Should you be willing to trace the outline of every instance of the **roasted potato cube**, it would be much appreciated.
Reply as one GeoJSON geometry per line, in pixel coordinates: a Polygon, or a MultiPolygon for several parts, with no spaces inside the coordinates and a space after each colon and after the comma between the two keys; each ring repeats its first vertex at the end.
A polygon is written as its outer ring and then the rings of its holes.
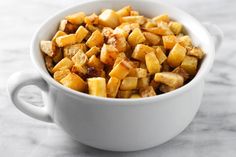
{"type": "Polygon", "coordinates": [[[163,72],[159,73],[156,73],[154,77],[154,80],[157,82],[159,82],[167,85],[171,87],[176,89],[177,88],[182,86],[184,82],[184,78],[180,75],[175,73],[169,72],[163,72]]]}
{"type": "Polygon", "coordinates": [[[95,30],[97,31],[94,31],[88,40],[87,39],[86,45],[91,48],[95,46],[100,47],[103,45],[104,40],[103,36],[99,30],[95,30]]]}
{"type": "Polygon", "coordinates": [[[147,53],[145,56],[145,62],[149,73],[152,74],[159,72],[160,72],[161,65],[160,65],[159,61],[156,56],[154,52],[149,52],[151,53],[147,53]]]}
{"type": "Polygon", "coordinates": [[[71,59],[78,51],[81,51],[86,52],[87,48],[85,44],[83,43],[78,43],[80,44],[76,44],[64,47],[63,49],[64,55],[64,57],[67,57],[71,59]]]}
{"type": "Polygon", "coordinates": [[[51,57],[55,55],[56,48],[55,44],[51,41],[46,41],[42,40],[40,43],[40,47],[42,52],[43,52],[49,56],[51,57]]]}
{"type": "Polygon", "coordinates": [[[82,42],[83,39],[87,36],[88,32],[88,30],[82,26],[80,26],[77,30],[75,34],[76,35],[76,39],[78,43],[82,42]]]}
{"type": "Polygon", "coordinates": [[[69,73],[67,76],[60,80],[60,83],[64,85],[65,86],[78,91],[83,92],[86,90],[87,86],[85,81],[79,76],[74,73],[69,73]]]}
{"type": "Polygon", "coordinates": [[[68,58],[66,57],[61,60],[61,61],[56,64],[52,70],[53,74],[54,73],[57,71],[67,69],[71,69],[71,67],[75,64],[68,58]]]}
{"type": "Polygon", "coordinates": [[[154,21],[148,20],[149,21],[145,23],[144,28],[150,28],[158,26],[155,24],[157,23],[152,22],[154,21]]]}
{"type": "Polygon", "coordinates": [[[99,48],[95,46],[91,48],[85,53],[87,56],[89,58],[94,55],[96,55],[100,52],[100,48],[99,48]]]}
{"type": "Polygon", "coordinates": [[[186,54],[186,49],[184,47],[177,43],[170,52],[167,59],[167,63],[172,67],[176,67],[180,65],[184,59],[184,58],[186,54]]]}
{"type": "Polygon", "coordinates": [[[56,43],[54,42],[56,42],[56,38],[61,36],[68,35],[64,32],[59,30],[58,32],[57,30],[57,32],[52,39],[52,42],[56,43]]]}
{"type": "Polygon", "coordinates": [[[99,77],[95,77],[97,78],[91,78],[87,79],[88,83],[89,94],[94,96],[105,97],[106,97],[107,93],[106,95],[106,82],[105,78],[99,77]]]}
{"type": "Polygon", "coordinates": [[[45,56],[44,60],[45,58],[45,63],[47,70],[51,73],[53,73],[53,69],[52,71],[54,64],[53,66],[53,61],[51,57],[47,56],[45,56]]]}
{"type": "Polygon", "coordinates": [[[131,6],[126,6],[116,12],[116,14],[120,16],[120,17],[129,16],[132,9],[131,6]]]}
{"type": "Polygon", "coordinates": [[[90,57],[87,64],[88,66],[97,68],[98,69],[103,69],[104,65],[103,64],[99,59],[100,58],[98,58],[94,55],[90,57]]]}
{"type": "Polygon", "coordinates": [[[58,47],[63,47],[68,45],[72,45],[72,44],[76,43],[77,39],[76,41],[76,35],[74,34],[71,34],[62,36],[56,38],[56,42],[58,47]]]}
{"type": "Polygon", "coordinates": [[[175,90],[175,88],[169,86],[164,84],[161,84],[159,88],[160,91],[164,93],[165,93],[175,90]]]}
{"type": "Polygon", "coordinates": [[[147,86],[145,87],[140,89],[139,92],[142,98],[143,97],[148,97],[155,96],[156,95],[155,91],[152,86],[147,86]]]}
{"type": "Polygon", "coordinates": [[[104,44],[101,50],[100,57],[101,62],[105,63],[103,64],[113,65],[116,59],[119,52],[118,51],[114,46],[110,45],[108,45],[104,44]]]}
{"type": "Polygon", "coordinates": [[[179,37],[178,41],[179,39],[179,44],[187,49],[191,49],[192,47],[192,42],[191,38],[187,35],[183,36],[179,37]]]}
{"type": "Polygon", "coordinates": [[[76,64],[74,65],[73,66],[71,69],[71,72],[75,73],[82,77],[84,77],[87,73],[87,67],[84,65],[78,64],[76,64]]]}
{"type": "Polygon", "coordinates": [[[77,51],[77,52],[72,58],[72,62],[73,60],[74,64],[81,65],[85,65],[87,63],[88,59],[84,52],[81,50],[77,51]]]}
{"type": "Polygon", "coordinates": [[[137,87],[138,89],[143,88],[149,86],[150,78],[148,77],[142,77],[144,78],[139,78],[138,81],[137,87]]]}
{"type": "Polygon", "coordinates": [[[112,35],[114,30],[112,28],[108,27],[104,27],[102,30],[102,34],[105,38],[105,40],[108,40],[111,36],[112,35]]]}
{"type": "Polygon", "coordinates": [[[156,56],[159,61],[160,64],[162,64],[167,58],[165,54],[160,47],[157,47],[155,53],[156,56]]]}
{"type": "MultiPolygon", "coordinates": [[[[91,32],[95,32],[96,30],[100,31],[100,29],[99,28],[95,26],[90,24],[86,24],[85,27],[85,28],[91,32]]],[[[87,36],[86,35],[86,37],[87,37],[87,36]]]]}
{"type": "Polygon", "coordinates": [[[126,41],[125,37],[121,34],[112,34],[108,40],[107,43],[114,46],[119,52],[125,52],[126,48],[126,41]]]}
{"type": "Polygon", "coordinates": [[[136,46],[132,54],[132,58],[136,59],[143,62],[145,61],[145,56],[146,54],[151,52],[155,52],[155,49],[149,46],[143,44],[140,44],[136,45],[136,46]]]}
{"type": "Polygon", "coordinates": [[[120,81],[121,83],[120,79],[119,79],[115,77],[111,77],[108,82],[107,85],[107,96],[113,98],[115,98],[118,92],[118,90],[120,86],[120,81]]]}
{"type": "Polygon", "coordinates": [[[65,70],[60,70],[55,72],[53,75],[54,79],[59,82],[60,82],[60,80],[67,76],[70,72],[70,70],[68,69],[63,69],[65,70]]]}
{"type": "Polygon", "coordinates": [[[169,14],[163,14],[158,16],[157,16],[152,19],[153,21],[157,23],[164,22],[168,23],[170,20],[169,16],[167,15],[169,14]]]}
{"type": "Polygon", "coordinates": [[[143,34],[139,28],[135,28],[130,34],[128,37],[128,41],[131,46],[134,47],[138,44],[139,44],[145,41],[146,40],[143,34]]]}
{"type": "Polygon", "coordinates": [[[123,79],[120,86],[120,90],[132,90],[137,88],[138,78],[136,77],[127,77],[123,79]]]}
{"type": "Polygon", "coordinates": [[[122,23],[126,22],[129,23],[138,23],[139,25],[143,25],[146,21],[147,20],[143,17],[145,16],[126,16],[121,18],[122,23]]]}
{"type": "Polygon", "coordinates": [[[163,36],[166,35],[173,35],[173,33],[170,29],[166,23],[160,22],[162,23],[159,23],[158,27],[145,28],[143,29],[149,32],[154,33],[154,34],[163,36]]]}
{"type": "Polygon", "coordinates": [[[143,32],[144,35],[148,43],[150,43],[150,45],[158,45],[161,40],[161,37],[153,33],[147,32],[143,32]]]}
{"type": "Polygon", "coordinates": [[[84,12],[77,12],[79,13],[75,13],[71,15],[66,16],[65,19],[69,21],[70,23],[78,25],[82,24],[84,21],[85,16],[86,16],[84,12]]]}
{"type": "Polygon", "coordinates": [[[139,16],[140,15],[138,11],[131,10],[133,11],[130,12],[130,16],[139,16]]]}
{"type": "Polygon", "coordinates": [[[182,76],[184,79],[185,80],[189,79],[190,76],[189,75],[186,71],[185,69],[184,69],[180,66],[177,67],[171,72],[176,73],[182,76]]]}
{"type": "Polygon", "coordinates": [[[147,70],[146,69],[138,68],[134,68],[132,69],[131,69],[128,75],[128,76],[133,77],[141,78],[146,77],[147,77],[147,70]]]}
{"type": "Polygon", "coordinates": [[[99,21],[98,15],[97,15],[94,13],[89,16],[86,16],[84,19],[84,21],[85,23],[91,25],[95,25],[93,24],[97,25],[99,21]]]}
{"type": "Polygon", "coordinates": [[[103,11],[99,16],[99,24],[103,26],[108,27],[114,28],[118,26],[120,24],[119,19],[119,15],[116,14],[116,12],[110,9],[107,9],[103,11]]]}
{"type": "Polygon", "coordinates": [[[122,60],[127,59],[127,58],[124,52],[118,54],[114,63],[113,66],[114,67],[122,61],[122,60]]]}
{"type": "Polygon", "coordinates": [[[116,34],[120,34],[124,36],[126,40],[126,38],[127,38],[129,34],[127,33],[128,32],[123,29],[119,27],[117,27],[115,28],[113,33],[116,34]]]}
{"type": "Polygon", "coordinates": [[[189,73],[191,75],[195,75],[197,71],[197,68],[198,62],[197,58],[189,56],[185,56],[185,57],[181,65],[182,68],[188,72],[186,73],[189,73]]]}
{"type": "Polygon", "coordinates": [[[132,96],[132,91],[131,90],[125,91],[123,91],[119,90],[117,96],[119,98],[130,98],[131,94],[132,96]]]}
{"type": "Polygon", "coordinates": [[[201,60],[202,59],[204,55],[203,51],[199,48],[198,47],[194,47],[193,49],[187,52],[187,55],[196,57],[197,58],[201,60]]]}
{"type": "Polygon", "coordinates": [[[68,21],[64,19],[60,21],[59,27],[59,31],[61,31],[65,32],[66,30],[66,26],[68,22],[68,21]]]}
{"type": "Polygon", "coordinates": [[[176,35],[178,35],[182,30],[182,24],[178,22],[170,22],[169,26],[172,32],[176,35]]]}
{"type": "Polygon", "coordinates": [[[129,97],[132,99],[140,98],[142,97],[138,94],[133,94],[129,97]]]}
{"type": "Polygon", "coordinates": [[[119,79],[123,79],[127,76],[130,71],[131,68],[132,70],[132,67],[129,62],[130,61],[124,60],[123,60],[113,68],[109,74],[109,76],[113,77],[117,77],[119,79]]]}
{"type": "Polygon", "coordinates": [[[175,35],[168,35],[166,36],[162,36],[162,38],[163,44],[165,49],[171,49],[175,46],[176,42],[176,40],[177,40],[175,35]]]}

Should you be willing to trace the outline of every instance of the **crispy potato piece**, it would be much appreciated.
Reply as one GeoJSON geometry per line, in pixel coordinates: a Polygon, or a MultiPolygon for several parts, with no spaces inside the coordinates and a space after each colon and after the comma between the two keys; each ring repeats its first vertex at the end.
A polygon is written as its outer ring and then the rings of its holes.
{"type": "Polygon", "coordinates": [[[77,51],[77,52],[72,58],[72,62],[73,60],[74,64],[81,65],[85,65],[87,63],[88,59],[84,52],[81,50],[77,51]]]}
{"type": "Polygon", "coordinates": [[[56,44],[55,46],[54,42],[50,41],[46,41],[42,40],[41,42],[40,40],[40,45],[41,51],[45,53],[46,54],[51,57],[55,55],[56,48],[56,44]]]}
{"type": "Polygon", "coordinates": [[[155,24],[152,20],[148,19],[149,20],[145,23],[144,28],[148,28],[157,27],[156,22],[155,24]]]}
{"type": "Polygon", "coordinates": [[[106,95],[106,82],[105,78],[99,77],[95,77],[97,78],[91,78],[87,79],[88,83],[89,94],[94,96],[105,97],[106,97],[107,93],[106,95]]]}
{"type": "Polygon", "coordinates": [[[144,30],[155,34],[158,35],[164,36],[167,35],[173,35],[173,33],[170,29],[166,23],[162,22],[160,23],[159,23],[158,27],[144,28],[144,30]]]}
{"type": "Polygon", "coordinates": [[[149,46],[143,44],[140,44],[136,45],[136,46],[132,54],[132,58],[133,58],[140,61],[144,62],[145,60],[145,56],[146,54],[151,52],[155,52],[155,49],[149,46]]]}
{"type": "Polygon", "coordinates": [[[170,52],[167,59],[167,63],[172,67],[176,67],[180,65],[184,59],[184,58],[186,54],[186,49],[184,47],[177,43],[170,52]]]}
{"type": "Polygon", "coordinates": [[[130,34],[128,37],[128,42],[132,47],[136,46],[136,45],[141,43],[145,41],[146,40],[144,36],[139,28],[135,28],[130,34]]]}
{"type": "MultiPolygon", "coordinates": [[[[127,38],[131,30],[132,30],[131,25],[130,23],[124,22],[125,23],[120,23],[122,24],[115,28],[123,29],[122,30],[126,33],[124,33],[126,38],[127,38]]],[[[132,26],[133,28],[133,25],[132,26]]],[[[114,31],[114,33],[115,33],[115,32],[114,31]]]]}
{"type": "Polygon", "coordinates": [[[56,38],[61,36],[68,35],[64,32],[59,30],[59,32],[58,30],[52,39],[52,42],[56,43],[54,42],[56,42],[56,38]]]}
{"type": "Polygon", "coordinates": [[[95,24],[96,26],[99,22],[99,20],[98,15],[97,15],[94,13],[89,16],[86,16],[84,19],[84,21],[86,24],[93,25],[95,24]]]}
{"type": "Polygon", "coordinates": [[[143,25],[146,21],[147,20],[143,17],[145,16],[124,16],[126,17],[121,17],[122,24],[123,23],[125,22],[130,23],[138,23],[139,25],[143,25]]]}
{"type": "Polygon", "coordinates": [[[113,98],[115,98],[118,92],[120,85],[120,81],[121,83],[120,79],[119,79],[115,77],[111,77],[108,82],[107,85],[107,96],[113,98]]]}
{"type": "Polygon", "coordinates": [[[161,84],[159,88],[160,91],[164,93],[165,93],[175,90],[175,88],[169,86],[164,84],[161,84]]]}
{"type": "Polygon", "coordinates": [[[124,60],[123,60],[113,68],[109,74],[109,76],[113,77],[117,77],[119,79],[123,79],[127,76],[130,71],[131,68],[132,70],[132,67],[129,62],[130,61],[124,60]]]}
{"type": "Polygon", "coordinates": [[[60,80],[60,83],[64,85],[65,86],[78,91],[83,92],[86,90],[87,86],[85,81],[80,77],[74,73],[69,73],[67,76],[60,80]]]}
{"type": "Polygon", "coordinates": [[[160,64],[162,64],[167,58],[165,54],[160,47],[157,47],[155,53],[156,56],[159,61],[160,64]]]}
{"type": "Polygon", "coordinates": [[[103,69],[104,67],[103,63],[101,62],[99,58],[98,58],[94,55],[90,57],[87,64],[88,66],[97,68],[98,69],[103,69]]]}
{"type": "Polygon", "coordinates": [[[76,35],[74,34],[71,34],[62,36],[56,38],[56,42],[58,47],[62,47],[70,45],[75,44],[77,40],[76,39],[76,35]]]}
{"type": "Polygon", "coordinates": [[[81,43],[77,44],[71,45],[64,47],[63,51],[64,53],[64,57],[67,57],[71,59],[78,51],[81,51],[86,52],[87,48],[87,47],[84,43],[81,43]]]}
{"type": "Polygon", "coordinates": [[[60,21],[59,27],[59,31],[61,31],[65,32],[66,30],[66,26],[68,22],[68,21],[64,19],[60,21]]]}
{"type": "Polygon", "coordinates": [[[114,67],[122,61],[122,60],[127,59],[126,54],[123,52],[118,54],[114,63],[113,66],[114,67]]]}
{"type": "Polygon", "coordinates": [[[66,57],[64,58],[53,67],[52,72],[55,73],[57,71],[67,69],[71,69],[71,67],[75,64],[68,58],[66,57]]]}
{"type": "Polygon", "coordinates": [[[78,43],[82,42],[83,39],[87,36],[88,32],[88,30],[82,26],[80,26],[77,30],[75,34],[76,38],[76,40],[78,43]]]}
{"type": "Polygon", "coordinates": [[[179,39],[179,44],[187,49],[192,49],[192,42],[191,38],[187,35],[179,37],[179,38],[178,41],[179,39]]]}
{"type": "Polygon", "coordinates": [[[120,34],[112,34],[108,40],[107,43],[114,46],[119,52],[125,52],[126,48],[126,40],[124,36],[120,34]]]}
{"type": "Polygon", "coordinates": [[[187,52],[187,55],[196,57],[197,58],[201,60],[202,59],[204,55],[203,51],[199,48],[198,47],[194,47],[193,49],[187,52]]]}
{"type": "Polygon", "coordinates": [[[131,6],[127,5],[129,6],[126,6],[116,12],[116,14],[120,16],[120,17],[129,16],[132,9],[131,6]]]}
{"type": "Polygon", "coordinates": [[[176,89],[177,88],[181,87],[182,86],[184,82],[184,78],[180,75],[175,73],[169,72],[162,72],[160,73],[156,73],[154,77],[154,80],[157,82],[159,82],[167,85],[171,87],[176,89]]]}
{"type": "Polygon", "coordinates": [[[84,12],[77,12],[79,13],[75,13],[67,16],[64,18],[70,22],[70,23],[78,25],[82,24],[84,21],[85,16],[86,16],[84,12]]]}
{"type": "Polygon", "coordinates": [[[44,57],[45,61],[45,64],[48,71],[52,74],[54,72],[52,71],[54,64],[53,66],[53,61],[51,57],[47,56],[44,57]]]}
{"type": "Polygon", "coordinates": [[[147,77],[147,70],[146,69],[138,68],[135,68],[131,69],[128,75],[128,76],[133,77],[142,78],[147,77]]]}
{"type": "Polygon", "coordinates": [[[99,24],[103,26],[108,27],[114,28],[120,24],[119,19],[119,15],[116,14],[116,12],[110,9],[107,9],[103,11],[99,16],[99,24]]]}
{"type": "Polygon", "coordinates": [[[119,27],[117,27],[115,28],[113,33],[115,34],[119,34],[123,36],[124,38],[125,36],[125,40],[127,38],[129,34],[123,29],[119,27]]]}
{"type": "Polygon", "coordinates": [[[86,24],[85,27],[86,29],[93,33],[94,32],[97,30],[100,31],[100,29],[99,28],[95,26],[90,24],[86,24]]]}
{"type": "Polygon", "coordinates": [[[96,30],[97,31],[94,31],[88,40],[87,39],[86,45],[91,48],[95,46],[100,47],[103,45],[104,40],[103,36],[100,31],[96,30]]]}
{"type": "Polygon", "coordinates": [[[171,49],[175,46],[177,39],[175,35],[168,35],[166,36],[162,36],[162,38],[163,44],[165,49],[171,49]]]}
{"type": "Polygon", "coordinates": [[[161,40],[161,37],[153,33],[147,32],[143,32],[143,34],[145,37],[148,43],[150,43],[150,45],[158,45],[161,40]]]}
{"type": "Polygon", "coordinates": [[[172,32],[176,35],[178,35],[180,32],[181,34],[182,28],[183,27],[181,23],[177,22],[171,22],[170,21],[169,26],[172,32]]]}
{"type": "Polygon", "coordinates": [[[157,23],[164,22],[168,23],[170,20],[169,15],[167,14],[164,14],[157,16],[152,19],[153,21],[157,23]]]}
{"type": "Polygon", "coordinates": [[[132,96],[132,91],[131,90],[125,91],[123,91],[119,90],[117,96],[119,98],[130,98],[131,94],[132,96]]]}
{"type": "Polygon", "coordinates": [[[120,90],[132,90],[137,88],[138,78],[136,77],[127,77],[123,79],[120,86],[120,90]]]}
{"type": "Polygon", "coordinates": [[[187,71],[187,73],[189,73],[191,75],[195,75],[197,71],[197,68],[198,62],[197,58],[189,56],[185,56],[185,57],[181,65],[181,67],[187,71]]]}
{"type": "Polygon", "coordinates": [[[157,95],[156,94],[156,93],[152,86],[146,86],[148,87],[141,88],[139,91],[139,92],[142,98],[143,97],[149,97],[157,95]]]}
{"type": "Polygon", "coordinates": [[[71,72],[75,73],[84,78],[84,77],[87,73],[87,67],[84,65],[78,64],[76,64],[72,66],[71,71],[71,72]]]}
{"type": "Polygon", "coordinates": [[[113,65],[116,59],[119,52],[118,51],[114,46],[110,45],[108,45],[104,44],[101,50],[100,57],[101,62],[105,63],[103,64],[113,65]]]}
{"type": "Polygon", "coordinates": [[[60,82],[60,80],[67,76],[70,72],[70,70],[69,69],[66,69],[57,71],[53,74],[53,78],[57,81],[60,82]]]}
{"type": "Polygon", "coordinates": [[[104,27],[102,30],[102,34],[105,38],[107,40],[110,38],[113,33],[114,30],[112,28],[108,27],[104,27]]]}
{"type": "Polygon", "coordinates": [[[150,78],[148,77],[142,77],[144,78],[139,78],[138,81],[137,87],[138,89],[143,88],[149,86],[150,78]]]}
{"type": "Polygon", "coordinates": [[[132,99],[140,98],[142,97],[138,94],[133,94],[129,97],[132,99]]]}
{"type": "Polygon", "coordinates": [[[131,10],[130,15],[131,16],[139,16],[140,15],[138,11],[131,10]]]}
{"type": "Polygon", "coordinates": [[[186,71],[185,69],[184,69],[180,66],[177,67],[171,72],[176,73],[180,75],[184,78],[185,81],[189,79],[190,76],[189,75],[186,71]]]}
{"type": "Polygon", "coordinates": [[[100,52],[100,48],[99,48],[95,46],[91,48],[85,53],[87,56],[89,58],[94,55],[96,55],[100,52]]]}
{"type": "Polygon", "coordinates": [[[159,61],[156,56],[154,52],[149,52],[151,53],[147,53],[145,56],[145,60],[147,68],[149,73],[152,74],[159,72],[160,72],[161,65],[160,65],[159,61]]]}

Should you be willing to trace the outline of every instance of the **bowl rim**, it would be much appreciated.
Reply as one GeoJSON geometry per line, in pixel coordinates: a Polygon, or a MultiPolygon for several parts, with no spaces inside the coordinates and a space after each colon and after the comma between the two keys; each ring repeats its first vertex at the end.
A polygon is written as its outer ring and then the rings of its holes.
{"type": "Polygon", "coordinates": [[[66,12],[74,8],[84,4],[91,3],[97,3],[106,1],[108,3],[112,3],[112,1],[102,0],[86,0],[88,1],[79,2],[63,9],[58,11],[45,20],[38,28],[36,32],[34,33],[33,38],[31,41],[30,48],[30,56],[33,63],[36,68],[46,82],[56,88],[62,91],[66,94],[74,97],[83,99],[87,99],[99,102],[106,104],[111,104],[118,103],[114,105],[116,105],[120,103],[123,105],[127,105],[132,104],[132,105],[139,104],[143,104],[149,102],[155,101],[159,101],[165,99],[176,96],[180,94],[185,92],[195,85],[204,78],[205,74],[208,73],[213,63],[215,54],[215,49],[213,41],[210,38],[210,34],[202,24],[192,16],[187,13],[184,11],[176,7],[160,1],[158,0],[119,0],[122,1],[126,1],[126,2],[130,1],[134,1],[140,3],[156,3],[176,11],[191,19],[194,23],[198,25],[204,33],[208,36],[210,42],[209,49],[213,52],[210,52],[206,55],[210,55],[207,60],[205,59],[202,61],[206,62],[204,69],[201,70],[201,73],[197,73],[192,80],[183,86],[170,92],[150,97],[140,98],[136,99],[118,98],[107,98],[102,97],[92,96],[86,93],[79,92],[64,86],[59,83],[52,78],[48,73],[43,70],[41,66],[36,63],[37,57],[36,57],[34,49],[38,47],[38,43],[36,43],[36,41],[37,37],[40,32],[42,27],[56,16],[64,12],[66,12]]]}

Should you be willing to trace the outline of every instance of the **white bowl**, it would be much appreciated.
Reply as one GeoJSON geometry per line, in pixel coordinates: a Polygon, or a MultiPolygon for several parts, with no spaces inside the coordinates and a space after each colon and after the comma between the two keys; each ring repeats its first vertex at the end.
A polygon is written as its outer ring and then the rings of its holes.
{"type": "MultiPolygon", "coordinates": [[[[215,51],[214,42],[209,32],[196,19],[184,12],[176,8],[155,0],[121,0],[117,1],[99,0],[94,0],[81,3],[65,9],[56,14],[44,22],[34,36],[31,46],[31,58],[39,73],[25,72],[19,72],[11,76],[8,82],[8,88],[12,102],[15,104],[17,108],[28,115],[37,119],[49,122],[54,122],[75,139],[84,144],[101,149],[116,151],[132,151],[144,149],[156,146],[171,139],[185,129],[192,120],[198,110],[202,98],[204,86],[204,78],[211,68],[214,59],[215,51]],[[197,43],[204,51],[206,55],[197,74],[193,80],[184,86],[174,91],[164,94],[152,97],[139,99],[119,99],[95,97],[66,88],[57,82],[48,74],[39,46],[40,40],[50,39],[56,31],[59,21],[67,15],[79,11],[83,11],[88,14],[99,11],[104,8],[118,9],[126,5],[130,5],[141,13],[150,18],[162,13],[168,13],[172,19],[176,20],[182,23],[196,45],[197,43]],[[18,97],[18,93],[21,88],[28,85],[33,85],[38,86],[43,92],[45,107],[37,107],[27,103],[18,97]]],[[[212,33],[216,38],[219,46],[222,35],[216,31],[212,33]]],[[[214,28],[210,24],[208,27],[214,28]]]]}

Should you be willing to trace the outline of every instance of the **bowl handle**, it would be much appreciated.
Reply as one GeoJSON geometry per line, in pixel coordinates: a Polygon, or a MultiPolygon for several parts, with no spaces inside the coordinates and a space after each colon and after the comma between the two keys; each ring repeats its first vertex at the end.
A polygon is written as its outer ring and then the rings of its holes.
{"type": "Polygon", "coordinates": [[[206,28],[212,37],[214,41],[215,45],[216,53],[217,51],[221,45],[223,40],[224,35],[222,30],[221,29],[220,27],[215,24],[210,23],[208,22],[204,22],[203,24],[206,28]]]}
{"type": "Polygon", "coordinates": [[[26,102],[19,97],[18,94],[20,90],[21,89],[26,86],[32,85],[36,86],[40,88],[42,92],[45,92],[47,96],[48,94],[49,89],[48,85],[44,79],[38,74],[34,72],[29,72],[24,71],[20,72],[17,72],[10,76],[10,77],[7,84],[8,86],[8,91],[10,98],[13,103],[19,110],[28,115],[39,120],[41,120],[47,122],[52,122],[52,120],[49,109],[48,104],[47,106],[44,101],[44,107],[39,107],[26,102]]]}

